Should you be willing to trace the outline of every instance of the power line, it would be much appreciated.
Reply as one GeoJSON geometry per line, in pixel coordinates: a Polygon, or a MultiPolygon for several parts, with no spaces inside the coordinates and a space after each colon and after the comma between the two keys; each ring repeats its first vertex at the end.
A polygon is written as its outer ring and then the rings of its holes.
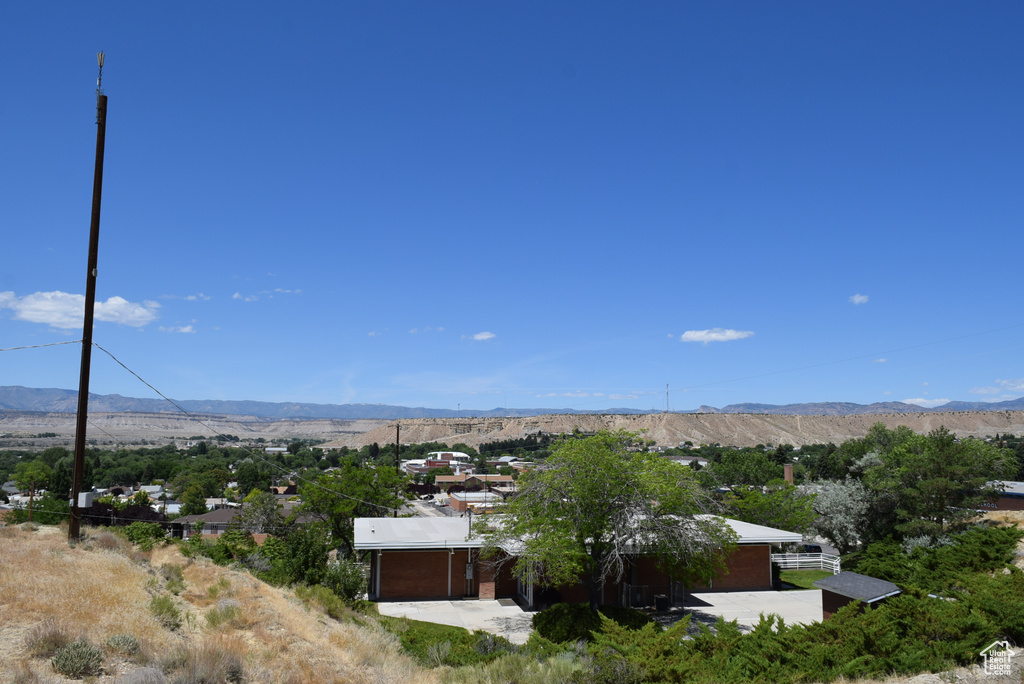
{"type": "MultiPolygon", "coordinates": [[[[247,454],[280,471],[291,478],[305,483],[327,493],[335,495],[376,508],[385,508],[389,510],[398,510],[397,508],[383,506],[378,503],[370,502],[348,494],[327,488],[315,481],[306,479],[284,467],[265,458],[257,452],[243,446],[238,448],[243,449],[247,454]]],[[[168,397],[117,358],[111,352],[94,342],[93,346],[106,354],[119,365],[187,417],[217,435],[223,437],[227,436],[190,413],[168,397]]]]}
{"type": "Polygon", "coordinates": [[[40,348],[81,343],[82,339],[69,341],[60,342],[21,346],[6,348],[0,348],[0,352],[40,348]]]}

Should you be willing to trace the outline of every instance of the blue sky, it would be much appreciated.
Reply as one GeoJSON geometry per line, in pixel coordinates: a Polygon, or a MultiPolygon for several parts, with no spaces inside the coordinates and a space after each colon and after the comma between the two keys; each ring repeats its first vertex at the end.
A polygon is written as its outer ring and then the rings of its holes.
{"type": "MultiPolygon", "coordinates": [[[[175,398],[390,404],[439,408],[662,408],[683,409],[741,403],[1000,400],[1024,395],[1024,347],[1020,271],[1024,206],[1024,6],[1019,3],[881,2],[467,2],[7,3],[0,12],[5,132],[0,139],[0,211],[4,240],[0,288],[0,349],[80,340],[91,200],[97,50],[106,51],[103,86],[109,100],[95,341],[164,394],[175,398]]],[[[0,384],[77,389],[80,347],[72,344],[0,353],[0,384]]],[[[155,396],[106,354],[95,352],[91,391],[155,396]]]]}

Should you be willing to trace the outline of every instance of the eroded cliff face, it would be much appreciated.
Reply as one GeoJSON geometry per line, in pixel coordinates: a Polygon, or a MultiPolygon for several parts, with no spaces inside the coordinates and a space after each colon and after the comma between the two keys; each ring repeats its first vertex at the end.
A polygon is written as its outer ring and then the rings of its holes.
{"type": "MultiPolygon", "coordinates": [[[[560,434],[579,430],[584,432],[621,429],[642,433],[644,437],[665,448],[689,441],[696,445],[714,443],[737,446],[827,443],[836,443],[863,436],[874,423],[881,422],[891,429],[902,424],[922,434],[941,426],[961,436],[985,437],[999,433],[1024,434],[1024,412],[982,412],[871,414],[840,416],[808,416],[765,414],[726,414],[568,415],[558,414],[521,418],[404,419],[399,422],[402,443],[443,442],[450,445],[461,442],[474,447],[486,442],[521,438],[539,433],[560,434]]],[[[116,442],[126,444],[143,440],[186,439],[191,436],[235,435],[246,441],[258,438],[269,440],[311,439],[326,440],[329,446],[358,447],[375,442],[382,445],[395,442],[396,422],[379,420],[274,420],[241,416],[221,416],[148,413],[107,413],[89,413],[89,437],[101,444],[116,442]]],[[[75,414],[3,412],[0,417],[0,448],[16,448],[31,435],[53,432],[56,436],[39,442],[63,443],[74,437],[75,414]]]]}
{"type": "MultiPolygon", "coordinates": [[[[440,419],[401,420],[401,442],[406,443],[437,441],[452,444],[459,442],[474,446],[490,441],[521,438],[538,432],[556,434],[571,432],[575,429],[586,432],[608,429],[624,429],[641,433],[660,446],[675,446],[686,441],[741,446],[791,444],[836,443],[863,436],[874,423],[881,422],[891,428],[902,424],[921,434],[942,426],[961,436],[983,437],[1000,433],[1024,434],[1024,412],[958,412],[954,413],[880,414],[846,416],[810,416],[751,414],[660,414],[638,415],[552,415],[524,418],[440,419]]],[[[338,441],[338,445],[357,446],[374,442],[382,444],[393,443],[395,438],[394,422],[338,441]]]]}

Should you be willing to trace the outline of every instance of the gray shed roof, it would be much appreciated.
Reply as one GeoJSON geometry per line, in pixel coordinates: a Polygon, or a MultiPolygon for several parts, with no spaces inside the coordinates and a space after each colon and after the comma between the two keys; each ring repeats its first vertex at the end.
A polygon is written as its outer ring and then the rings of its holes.
{"type": "Polygon", "coordinates": [[[847,571],[813,582],[814,586],[852,599],[858,599],[866,603],[871,603],[901,593],[899,587],[893,583],[887,581],[856,573],[847,571]]]}

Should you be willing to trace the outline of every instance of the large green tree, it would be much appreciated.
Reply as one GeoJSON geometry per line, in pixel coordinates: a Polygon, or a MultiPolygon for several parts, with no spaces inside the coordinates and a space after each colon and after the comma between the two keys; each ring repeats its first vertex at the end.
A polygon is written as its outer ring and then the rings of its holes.
{"type": "Polygon", "coordinates": [[[942,536],[961,530],[977,515],[976,511],[998,492],[995,482],[1010,478],[1015,474],[1017,465],[1013,452],[974,438],[958,438],[943,427],[921,436],[903,425],[891,430],[877,422],[864,438],[847,441],[839,447],[847,473],[845,481],[821,482],[815,484],[818,495],[813,508],[820,515],[814,526],[843,552],[890,537],[900,540],[923,537],[932,544],[942,536]]]}
{"type": "Polygon", "coordinates": [[[519,492],[499,517],[486,517],[478,528],[488,532],[488,552],[497,557],[501,548],[514,548],[513,574],[552,586],[572,585],[582,580],[588,587],[590,607],[597,611],[601,586],[606,579],[621,579],[630,560],[641,554],[658,556],[663,568],[675,577],[708,579],[722,564],[724,555],[736,538],[722,519],[708,514],[718,509],[710,493],[696,483],[691,469],[645,451],[634,451],[638,441],[634,433],[615,431],[563,442],[546,461],[545,467],[523,474],[518,483],[519,492]]]}
{"type": "Polygon", "coordinates": [[[895,531],[902,537],[928,537],[933,541],[943,534],[960,530],[976,515],[975,511],[999,492],[991,482],[1009,478],[1016,472],[1016,462],[1011,452],[974,438],[959,439],[945,428],[941,427],[925,435],[914,435],[895,444],[890,449],[879,454],[879,463],[864,469],[864,483],[873,491],[895,493],[895,531]]]}
{"type": "Polygon", "coordinates": [[[707,488],[744,486],[755,487],[763,486],[774,480],[783,478],[784,472],[783,466],[775,463],[763,450],[745,449],[741,451],[730,450],[715,455],[708,466],[701,470],[700,480],[707,488]]]}
{"type": "Polygon", "coordinates": [[[299,488],[302,503],[298,511],[299,515],[324,523],[329,531],[334,545],[343,549],[348,554],[354,554],[353,522],[356,517],[380,517],[394,515],[410,496],[407,492],[408,478],[393,467],[376,465],[371,463],[361,464],[353,458],[344,458],[336,470],[318,476],[315,471],[307,471],[299,488]]]}
{"type": "Polygon", "coordinates": [[[247,532],[254,534],[263,533],[277,535],[281,534],[285,527],[285,521],[276,498],[273,494],[255,489],[245,498],[237,520],[240,527],[247,532]]]}
{"type": "Polygon", "coordinates": [[[814,495],[805,493],[783,480],[774,480],[764,487],[737,487],[725,496],[726,515],[734,519],[756,524],[804,534],[810,530],[817,516],[813,509],[814,495]]]}
{"type": "Polygon", "coordinates": [[[193,484],[184,492],[181,498],[181,507],[180,512],[182,516],[199,515],[205,514],[208,510],[206,504],[206,497],[201,487],[197,484],[193,484]]]}

